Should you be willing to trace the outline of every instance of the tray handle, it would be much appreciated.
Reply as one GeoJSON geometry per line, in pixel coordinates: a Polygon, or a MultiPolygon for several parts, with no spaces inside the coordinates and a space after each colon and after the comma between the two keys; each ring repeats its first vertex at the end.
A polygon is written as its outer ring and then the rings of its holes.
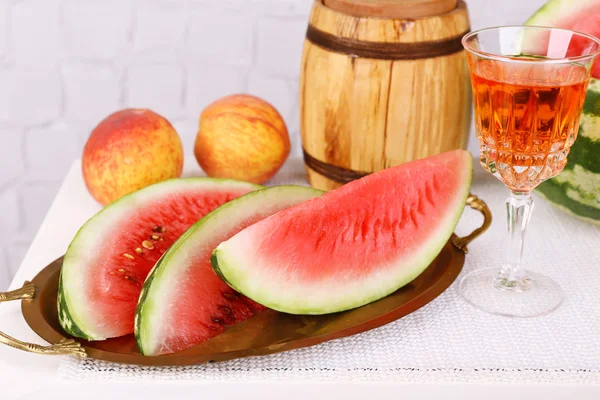
{"type": "Polygon", "coordinates": [[[486,203],[475,195],[469,194],[466,203],[469,207],[482,213],[484,218],[482,225],[470,234],[464,237],[460,237],[454,236],[452,240],[452,244],[467,255],[468,251],[467,245],[487,230],[492,222],[492,214],[486,203]]]}
{"type": "MultiPolygon", "coordinates": [[[[86,357],[87,355],[85,350],[80,343],[72,339],[63,339],[57,343],[52,345],[46,346],[30,343],[20,341],[0,331],[0,342],[17,349],[32,353],[48,355],[72,355],[82,357],[86,357]]],[[[30,301],[35,297],[36,292],[36,288],[34,284],[26,281],[23,287],[9,292],[0,292],[0,302],[5,302],[17,300],[30,301]]]]}

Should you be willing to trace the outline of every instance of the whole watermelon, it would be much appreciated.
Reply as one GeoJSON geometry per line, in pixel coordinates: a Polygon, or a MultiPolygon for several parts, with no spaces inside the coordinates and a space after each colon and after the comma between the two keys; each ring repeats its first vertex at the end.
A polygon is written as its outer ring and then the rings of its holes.
{"type": "MultiPolygon", "coordinates": [[[[578,137],[571,149],[566,167],[563,172],[556,177],[543,183],[537,188],[538,192],[550,201],[568,212],[596,223],[600,223],[600,62],[596,62],[593,71],[582,113],[578,137]]],[[[570,29],[587,33],[600,38],[600,0],[551,0],[541,8],[527,21],[527,25],[548,26],[570,29]]]]}

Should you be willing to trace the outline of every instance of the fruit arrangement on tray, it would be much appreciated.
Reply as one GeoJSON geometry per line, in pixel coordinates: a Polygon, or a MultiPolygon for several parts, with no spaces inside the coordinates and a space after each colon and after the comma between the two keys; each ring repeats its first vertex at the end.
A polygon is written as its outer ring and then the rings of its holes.
{"type": "Polygon", "coordinates": [[[469,194],[473,164],[469,151],[454,150],[373,173],[327,193],[303,185],[260,186],[277,172],[291,151],[287,129],[279,113],[265,101],[249,95],[233,95],[217,101],[202,111],[195,148],[196,159],[209,177],[181,178],[184,153],[182,143],[173,126],[163,117],[147,109],[125,109],[107,116],[91,133],[82,158],[83,177],[90,194],[105,207],[81,227],[63,257],[43,270],[29,285],[6,295],[11,299],[34,299],[22,304],[25,319],[40,336],[54,344],[48,347],[30,346],[6,337],[0,340],[28,351],[50,354],[75,354],[134,364],[168,365],[227,359],[249,355],[264,354],[310,345],[377,327],[410,313],[442,293],[455,279],[463,265],[466,244],[489,227],[490,215],[485,204],[469,194]],[[452,234],[466,204],[485,213],[484,225],[464,239],[452,234]]]}
{"type": "MultiPolygon", "coordinates": [[[[184,350],[222,333],[226,327],[243,321],[268,308],[289,314],[316,315],[334,313],[362,306],[386,296],[412,281],[433,261],[451,237],[468,197],[472,171],[472,157],[467,151],[457,150],[375,173],[327,193],[301,186],[278,186],[267,188],[239,180],[212,178],[174,179],[152,185],[124,196],[106,207],[82,227],[65,254],[58,291],[58,317],[63,330],[74,337],[95,341],[134,333],[141,353],[145,355],[159,355],[184,350]],[[96,251],[99,238],[103,238],[101,252],[96,251]]],[[[85,150],[92,155],[106,150],[93,143],[110,134],[97,128],[85,150]]],[[[105,174],[102,189],[108,191],[122,182],[121,178],[107,179],[105,174]]],[[[124,111],[132,118],[146,117],[147,111],[124,111]]],[[[125,136],[122,119],[118,139],[125,136]]],[[[114,138],[111,143],[118,149],[122,148],[114,138]]],[[[84,171],[90,167],[85,154],[84,171]]]]}

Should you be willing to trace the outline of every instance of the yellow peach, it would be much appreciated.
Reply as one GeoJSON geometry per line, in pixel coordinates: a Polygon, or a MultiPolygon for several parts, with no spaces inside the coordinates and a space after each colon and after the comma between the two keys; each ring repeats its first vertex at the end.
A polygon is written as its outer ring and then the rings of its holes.
{"type": "Polygon", "coordinates": [[[198,134],[195,144],[195,156],[203,170],[211,177],[230,178],[256,183],[263,183],[272,177],[282,166],[290,152],[290,142],[288,132],[282,117],[273,106],[261,99],[250,95],[239,94],[225,97],[216,101],[205,108],[201,114],[198,134]]]}
{"type": "Polygon", "coordinates": [[[105,118],[92,132],[85,146],[82,160],[83,176],[88,189],[94,198],[102,204],[106,205],[128,194],[160,181],[179,177],[182,172],[184,158],[182,144],[179,136],[171,124],[163,117],[148,109],[126,109],[114,113],[105,118]]]}

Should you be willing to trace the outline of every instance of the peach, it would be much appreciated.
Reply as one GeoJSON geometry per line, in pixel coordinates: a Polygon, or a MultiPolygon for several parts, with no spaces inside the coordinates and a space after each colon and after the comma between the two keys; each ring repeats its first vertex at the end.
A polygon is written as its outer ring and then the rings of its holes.
{"type": "Polygon", "coordinates": [[[171,124],[163,117],[148,109],[126,109],[114,113],[105,118],[92,132],[85,146],[82,161],[83,176],[87,187],[93,197],[103,205],[111,203],[125,195],[161,181],[179,177],[182,172],[184,158],[182,144],[179,136],[171,124]]]}
{"type": "Polygon", "coordinates": [[[281,116],[274,107],[262,99],[249,95],[238,94],[225,97],[218,100],[206,107],[201,114],[198,134],[195,144],[195,156],[203,170],[212,177],[237,179],[255,183],[263,183],[272,177],[282,166],[290,152],[290,142],[286,126],[281,116]]]}

